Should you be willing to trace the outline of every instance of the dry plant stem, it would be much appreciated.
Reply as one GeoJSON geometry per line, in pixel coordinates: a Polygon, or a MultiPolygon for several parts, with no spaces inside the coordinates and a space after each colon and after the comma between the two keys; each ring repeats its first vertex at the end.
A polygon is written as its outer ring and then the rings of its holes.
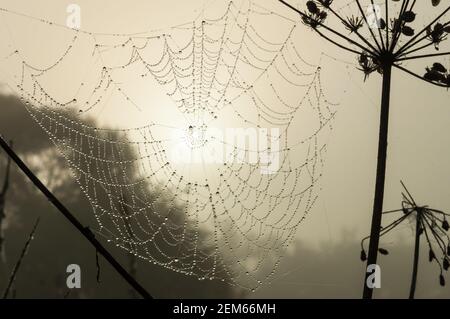
{"type": "Polygon", "coordinates": [[[152,296],[129,274],[101,243],[97,240],[92,232],[88,227],[84,227],[78,220],[55,196],[31,171],[27,166],[9,146],[0,134],[0,145],[22,171],[30,180],[46,197],[58,210],[90,243],[110,264],[119,274],[126,281],[145,299],[152,299],[152,296]]]}
{"type": "MultiPolygon", "coordinates": [[[[373,209],[369,248],[368,254],[367,265],[377,264],[377,257],[381,225],[385,183],[386,165],[387,151],[388,135],[389,113],[390,100],[391,78],[392,65],[390,61],[386,61],[383,70],[382,100],[381,105],[380,120],[379,137],[376,180],[374,203],[373,209]]],[[[367,273],[364,281],[363,298],[366,299],[371,299],[373,294],[373,288],[370,288],[366,283],[369,273],[367,273]]]]}
{"type": "Polygon", "coordinates": [[[414,299],[416,286],[418,269],[419,252],[420,244],[420,235],[421,219],[420,214],[417,213],[416,222],[415,243],[414,253],[413,266],[411,284],[410,290],[409,299],[414,299]]]}
{"type": "Polygon", "coordinates": [[[23,248],[20,256],[14,267],[8,282],[8,284],[3,294],[3,299],[7,299],[10,290],[13,285],[17,275],[17,273],[24,258],[29,248],[30,244],[34,237],[37,227],[39,223],[40,219],[38,218],[30,234],[28,239],[23,248]]]}

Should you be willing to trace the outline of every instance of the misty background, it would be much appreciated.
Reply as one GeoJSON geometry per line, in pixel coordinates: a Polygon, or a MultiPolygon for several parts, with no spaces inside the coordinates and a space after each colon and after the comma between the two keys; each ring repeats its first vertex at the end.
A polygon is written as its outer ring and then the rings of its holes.
{"type": "MultiPolygon", "coordinates": [[[[137,278],[154,297],[161,298],[209,298],[213,297],[286,298],[361,298],[365,263],[359,261],[360,239],[369,233],[373,197],[379,112],[380,75],[374,73],[365,83],[361,73],[351,66],[319,54],[323,52],[335,57],[353,61],[354,57],[343,53],[322,41],[304,26],[300,26],[303,52],[312,62],[321,60],[325,87],[331,95],[339,99],[340,105],[333,132],[329,138],[325,169],[319,200],[308,218],[298,229],[298,236],[288,251],[272,282],[266,284],[255,293],[242,291],[216,281],[201,281],[139,261],[137,267],[137,278]]],[[[4,224],[6,262],[0,265],[0,291],[4,286],[37,217],[42,217],[34,240],[18,274],[14,289],[16,298],[63,298],[67,293],[65,268],[72,263],[80,264],[82,271],[82,289],[71,291],[67,297],[127,298],[133,296],[128,285],[101,259],[101,283],[96,282],[95,250],[74,230],[12,164],[11,187],[6,200],[6,217],[4,224]]],[[[394,209],[400,207],[400,180],[404,181],[419,203],[450,211],[450,167],[450,116],[449,93],[394,71],[385,201],[385,209],[394,209]]],[[[74,213],[86,225],[96,226],[89,204],[71,178],[65,162],[57,154],[48,138],[30,117],[8,84],[11,80],[6,65],[0,64],[1,95],[0,100],[0,133],[8,140],[14,140],[14,148],[37,174],[74,213]]],[[[102,1],[91,2],[84,0],[78,2],[83,11],[83,28],[100,32],[131,32],[147,28],[149,23],[156,26],[195,17],[195,9],[214,5],[214,1],[143,1],[116,1],[112,4],[102,1]]],[[[375,291],[375,298],[406,298],[410,282],[414,225],[406,223],[402,230],[382,239],[380,246],[389,249],[390,255],[378,257],[382,270],[382,289],[375,291]]],[[[72,1],[41,0],[36,2],[0,0],[0,6],[63,23],[66,16],[65,9],[72,1]]],[[[416,294],[416,298],[449,298],[450,287],[439,287],[437,267],[421,257],[416,294]]],[[[275,1],[261,0],[262,4],[276,8],[292,18],[298,18],[275,1]]],[[[124,251],[108,246],[125,267],[129,262],[129,257],[124,251]]],[[[0,179],[4,176],[5,153],[1,153],[0,179]]],[[[422,256],[426,255],[426,249],[421,249],[422,256]]]]}

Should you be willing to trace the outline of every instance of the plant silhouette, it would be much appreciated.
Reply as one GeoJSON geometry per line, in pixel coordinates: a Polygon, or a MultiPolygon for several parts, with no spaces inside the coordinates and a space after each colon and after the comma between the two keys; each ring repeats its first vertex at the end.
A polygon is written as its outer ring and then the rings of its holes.
{"type": "MultiPolygon", "coordinates": [[[[409,298],[414,299],[416,287],[420,246],[420,239],[424,234],[429,250],[428,256],[429,262],[435,262],[439,267],[439,282],[442,287],[446,284],[443,272],[448,270],[450,266],[450,239],[447,233],[450,228],[449,223],[447,219],[450,215],[442,211],[425,206],[418,205],[402,181],[401,183],[405,191],[402,195],[402,208],[385,212],[382,214],[390,214],[401,213],[401,216],[382,229],[380,233],[380,237],[385,235],[391,232],[404,222],[412,218],[415,220],[415,240],[413,266],[411,284],[409,298]]],[[[361,260],[365,261],[367,258],[364,246],[365,241],[371,237],[369,235],[361,240],[361,260]]],[[[381,254],[387,255],[388,251],[382,248],[378,248],[381,254]]]]}
{"type": "MultiPolygon", "coordinates": [[[[433,20],[422,27],[418,26],[416,5],[425,5],[424,1],[411,0],[384,0],[384,14],[380,7],[375,5],[373,0],[365,2],[369,10],[365,11],[363,7],[363,1],[357,0],[348,4],[355,6],[356,14],[344,15],[336,5],[337,1],[329,0],[306,1],[306,6],[305,10],[300,10],[283,0],[279,1],[299,14],[303,23],[312,29],[323,38],[342,49],[357,55],[359,68],[364,74],[364,79],[374,72],[380,73],[383,78],[382,85],[380,122],[375,191],[367,265],[376,264],[381,226],[385,183],[391,85],[392,69],[396,68],[414,77],[440,87],[450,88],[450,77],[447,69],[440,62],[435,62],[426,68],[424,75],[420,75],[408,69],[402,64],[408,61],[447,56],[450,52],[431,53],[426,51],[434,48],[437,52],[450,31],[450,21],[443,23],[439,22],[450,10],[450,6],[441,10],[433,20]],[[329,21],[334,19],[338,26],[330,25],[329,21]],[[343,30],[339,32],[339,24],[343,30]]],[[[365,284],[369,273],[365,273],[363,298],[372,299],[373,289],[365,284]]],[[[437,0],[430,0],[426,6],[439,8],[441,1],[437,0]]]]}

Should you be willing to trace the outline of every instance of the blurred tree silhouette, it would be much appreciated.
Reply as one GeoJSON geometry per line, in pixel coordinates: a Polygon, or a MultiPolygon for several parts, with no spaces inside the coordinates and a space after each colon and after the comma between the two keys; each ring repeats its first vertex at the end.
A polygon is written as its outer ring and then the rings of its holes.
{"type": "MultiPolygon", "coordinates": [[[[102,263],[102,283],[97,283],[95,253],[85,240],[70,226],[26,179],[20,172],[12,168],[9,198],[6,208],[8,212],[5,234],[9,244],[5,247],[7,256],[20,250],[20,244],[23,239],[22,229],[28,229],[37,216],[41,215],[40,236],[33,243],[33,248],[26,259],[31,261],[22,266],[15,285],[19,297],[110,297],[129,297],[129,287],[113,270],[102,263]],[[79,264],[82,270],[82,289],[68,292],[65,283],[67,265],[72,263],[79,264]]],[[[82,194],[78,186],[70,175],[64,159],[29,115],[21,101],[13,95],[0,96],[0,106],[2,113],[0,120],[3,135],[15,140],[15,149],[36,174],[67,207],[86,225],[95,228],[97,223],[93,217],[91,205],[82,194]]],[[[171,271],[130,256],[114,246],[105,244],[123,265],[127,262],[136,273],[138,281],[144,286],[157,298],[197,298],[214,297],[221,298],[243,296],[243,291],[218,281],[199,281],[194,278],[171,271]]],[[[114,221],[127,236],[134,236],[130,229],[131,225],[125,215],[114,221]]],[[[172,209],[171,218],[184,221],[184,210],[180,208],[172,209]]],[[[130,199],[125,197],[115,205],[126,205],[130,203],[130,199]]],[[[108,194],[99,192],[99,200],[110,200],[108,194]]],[[[79,120],[74,113],[67,113],[65,117],[79,120]]],[[[160,203],[157,209],[162,211],[168,207],[160,203]]],[[[146,194],[150,196],[170,196],[170,194],[146,194]]],[[[208,230],[201,230],[198,236],[204,236],[208,230]]],[[[146,216],[158,223],[157,216],[146,216]]],[[[86,125],[94,124],[93,120],[86,120],[86,125]]],[[[0,278],[0,284],[4,286],[4,278],[0,278]]],[[[180,249],[180,247],[172,248],[163,246],[167,249],[180,249]]],[[[132,153],[132,149],[121,150],[132,153]]],[[[129,249],[133,250],[131,240],[129,249]]],[[[128,176],[135,176],[132,171],[128,176]]],[[[12,265],[1,265],[8,268],[12,265]]]]}

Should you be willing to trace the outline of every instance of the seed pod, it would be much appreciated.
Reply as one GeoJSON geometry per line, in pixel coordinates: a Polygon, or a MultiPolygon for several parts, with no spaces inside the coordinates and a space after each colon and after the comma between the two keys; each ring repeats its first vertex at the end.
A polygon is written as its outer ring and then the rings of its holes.
{"type": "Polygon", "coordinates": [[[406,23],[410,23],[414,21],[416,17],[416,14],[412,11],[408,11],[404,12],[404,13],[402,17],[403,21],[408,22],[406,23]]]}
{"type": "Polygon", "coordinates": [[[322,20],[326,19],[327,16],[327,12],[323,11],[321,11],[319,15],[321,19],[324,19],[322,20]]]}
{"type": "Polygon", "coordinates": [[[435,255],[433,251],[433,250],[430,249],[429,252],[429,262],[431,262],[435,259],[435,255]]]}
{"type": "Polygon", "coordinates": [[[365,261],[367,260],[367,256],[365,250],[361,250],[360,257],[361,261],[365,261]]]}
{"type": "Polygon", "coordinates": [[[432,4],[434,7],[439,5],[440,4],[440,0],[432,0],[432,2],[431,0],[432,4]]]}
{"type": "Polygon", "coordinates": [[[441,274],[439,278],[440,284],[441,286],[445,286],[445,279],[443,275],[441,274]]]}
{"type": "Polygon", "coordinates": [[[447,271],[450,265],[450,264],[447,258],[444,258],[443,262],[443,266],[444,270],[445,270],[447,271]]]}
{"type": "Polygon", "coordinates": [[[433,64],[432,69],[438,72],[442,73],[446,73],[447,71],[447,69],[440,63],[437,62],[433,64]]]}
{"type": "Polygon", "coordinates": [[[442,223],[442,228],[446,231],[448,231],[450,227],[450,226],[447,220],[444,220],[442,223]]]}
{"type": "Polygon", "coordinates": [[[413,31],[415,30],[408,26],[403,26],[401,32],[402,30],[402,33],[406,36],[413,36],[415,32],[413,31]]]}
{"type": "Polygon", "coordinates": [[[316,14],[320,11],[319,10],[315,2],[313,1],[308,1],[306,4],[309,12],[315,14],[316,14]]]}

